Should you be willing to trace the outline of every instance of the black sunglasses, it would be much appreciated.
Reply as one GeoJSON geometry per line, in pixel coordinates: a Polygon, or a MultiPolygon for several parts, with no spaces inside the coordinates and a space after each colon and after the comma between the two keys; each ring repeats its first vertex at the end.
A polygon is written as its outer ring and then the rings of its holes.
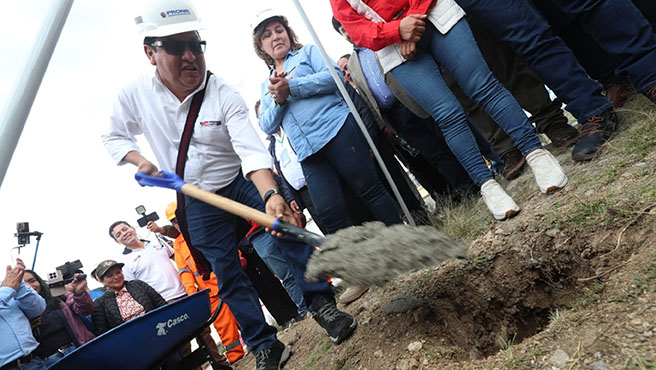
{"type": "Polygon", "coordinates": [[[184,52],[186,46],[195,55],[203,54],[205,50],[206,45],[206,41],[189,41],[167,40],[162,41],[155,41],[150,44],[151,47],[163,47],[169,55],[181,56],[184,52]]]}

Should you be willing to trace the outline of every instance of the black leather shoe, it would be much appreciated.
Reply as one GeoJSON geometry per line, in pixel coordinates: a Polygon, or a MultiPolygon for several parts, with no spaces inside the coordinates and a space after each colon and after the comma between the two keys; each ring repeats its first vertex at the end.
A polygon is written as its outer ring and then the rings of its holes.
{"type": "Polygon", "coordinates": [[[592,159],[601,147],[610,137],[617,127],[618,120],[614,110],[610,109],[597,116],[592,117],[583,123],[580,137],[573,150],[571,158],[575,161],[587,161],[592,159]]]}
{"type": "Polygon", "coordinates": [[[562,147],[567,147],[572,145],[576,142],[579,137],[579,131],[565,122],[557,122],[551,124],[544,130],[544,134],[548,137],[554,146],[559,148],[562,147]]]}
{"type": "Polygon", "coordinates": [[[291,352],[288,347],[281,342],[277,340],[271,346],[270,348],[266,348],[261,350],[255,355],[256,359],[256,370],[280,370],[284,365],[290,356],[291,352]]]}
{"type": "Polygon", "coordinates": [[[339,344],[351,335],[357,326],[357,322],[353,316],[337,309],[335,301],[331,299],[321,297],[316,299],[311,305],[310,309],[313,314],[314,319],[326,332],[334,344],[339,344]]]}
{"type": "Polygon", "coordinates": [[[526,162],[520,151],[517,149],[513,149],[513,150],[503,155],[501,158],[504,164],[504,169],[502,172],[503,177],[507,180],[510,181],[520,176],[525,166],[526,162]]]}

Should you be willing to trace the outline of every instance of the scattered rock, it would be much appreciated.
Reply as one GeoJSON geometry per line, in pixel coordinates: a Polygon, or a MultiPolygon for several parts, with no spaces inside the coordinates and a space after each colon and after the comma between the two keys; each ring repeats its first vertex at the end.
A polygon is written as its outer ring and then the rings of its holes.
{"type": "Polygon", "coordinates": [[[382,350],[379,350],[375,351],[373,355],[377,358],[381,358],[383,355],[383,354],[382,350]]]}
{"type": "Polygon", "coordinates": [[[398,362],[398,363],[396,367],[397,370],[409,370],[418,368],[419,365],[416,359],[403,359],[398,362]]]}
{"type": "Polygon", "coordinates": [[[631,325],[634,326],[640,326],[642,325],[642,321],[639,319],[632,319],[630,322],[631,325]]]}
{"type": "Polygon", "coordinates": [[[591,189],[589,190],[588,190],[583,194],[586,196],[590,196],[594,194],[595,194],[595,190],[591,189]]]}
{"type": "Polygon", "coordinates": [[[553,229],[549,229],[544,233],[548,236],[552,238],[555,238],[560,232],[561,231],[557,228],[551,228],[553,229]]]}
{"type": "Polygon", "coordinates": [[[388,303],[383,306],[380,313],[384,316],[394,313],[403,313],[420,307],[425,304],[424,301],[418,298],[407,292],[406,293],[402,293],[394,298],[388,303]]]}
{"type": "Polygon", "coordinates": [[[637,168],[646,166],[646,163],[644,162],[638,162],[634,164],[634,165],[632,166],[637,168]]]}
{"type": "Polygon", "coordinates": [[[505,236],[510,235],[510,232],[507,231],[501,228],[497,228],[495,231],[495,234],[498,235],[503,235],[505,236]]]}
{"type": "Polygon", "coordinates": [[[588,364],[588,366],[593,370],[608,370],[608,367],[606,363],[602,360],[601,360],[588,364]]]}
{"type": "Polygon", "coordinates": [[[550,357],[547,362],[559,369],[563,369],[567,364],[571,360],[568,354],[564,351],[560,349],[557,349],[550,357]]]}
{"type": "Polygon", "coordinates": [[[416,352],[422,349],[422,342],[418,341],[417,341],[409,344],[408,347],[407,347],[410,352],[416,352]]]}

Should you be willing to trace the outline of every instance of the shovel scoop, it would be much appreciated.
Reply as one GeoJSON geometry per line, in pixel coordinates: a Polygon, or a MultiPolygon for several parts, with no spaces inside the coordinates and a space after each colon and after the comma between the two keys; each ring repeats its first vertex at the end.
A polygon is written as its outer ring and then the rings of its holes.
{"type": "Polygon", "coordinates": [[[398,275],[415,269],[433,266],[448,259],[465,258],[466,252],[464,247],[443,233],[430,226],[413,227],[405,225],[394,225],[387,228],[382,222],[372,222],[359,226],[350,227],[329,235],[326,238],[229,199],[187,183],[175,174],[161,170],[158,176],[150,176],[143,173],[136,173],[135,178],[140,185],[160,187],[172,189],[216,207],[237,216],[248,219],[310,245],[321,247],[310,257],[305,276],[309,282],[325,276],[339,277],[351,284],[367,286],[374,285],[382,285],[393,279],[398,275]]]}

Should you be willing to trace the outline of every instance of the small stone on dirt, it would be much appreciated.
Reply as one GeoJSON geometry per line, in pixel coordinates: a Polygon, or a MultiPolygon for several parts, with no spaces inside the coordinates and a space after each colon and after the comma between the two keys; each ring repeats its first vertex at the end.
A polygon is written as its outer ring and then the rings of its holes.
{"type": "Polygon", "coordinates": [[[416,341],[409,344],[407,348],[409,352],[416,352],[422,349],[422,344],[420,341],[416,341]]]}
{"type": "Polygon", "coordinates": [[[402,293],[394,298],[389,302],[382,307],[381,312],[383,316],[388,315],[394,313],[403,313],[420,307],[425,304],[424,301],[414,296],[409,293],[402,293]]]}
{"type": "Polygon", "coordinates": [[[397,370],[408,370],[415,369],[419,366],[418,362],[414,359],[403,359],[398,362],[397,366],[397,370]]]}
{"type": "Polygon", "coordinates": [[[643,167],[647,164],[644,162],[638,162],[634,164],[633,167],[640,168],[638,167],[643,167]]]}
{"type": "Polygon", "coordinates": [[[587,365],[593,370],[608,370],[608,368],[607,364],[603,361],[597,361],[587,365]]]}
{"type": "Polygon", "coordinates": [[[590,196],[594,194],[595,194],[595,190],[591,189],[589,190],[588,190],[583,194],[586,196],[590,196]]]}
{"type": "Polygon", "coordinates": [[[571,360],[568,354],[564,351],[560,349],[558,349],[552,354],[548,360],[548,362],[559,369],[560,369],[564,368],[567,364],[571,360]]]}
{"type": "Polygon", "coordinates": [[[381,358],[383,355],[383,354],[382,350],[379,350],[375,351],[373,355],[377,358],[381,358]]]}
{"type": "Polygon", "coordinates": [[[544,233],[548,236],[552,238],[555,238],[560,232],[561,231],[557,228],[551,228],[553,229],[549,229],[544,233]]]}
{"type": "Polygon", "coordinates": [[[640,326],[642,325],[642,321],[639,319],[632,319],[630,322],[631,325],[634,326],[640,326]]]}

